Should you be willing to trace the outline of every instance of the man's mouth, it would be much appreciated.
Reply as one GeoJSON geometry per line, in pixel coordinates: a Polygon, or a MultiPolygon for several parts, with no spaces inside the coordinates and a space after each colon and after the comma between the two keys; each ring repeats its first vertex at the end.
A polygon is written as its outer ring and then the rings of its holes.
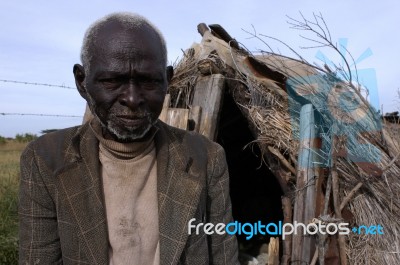
{"type": "Polygon", "coordinates": [[[148,122],[148,120],[147,116],[143,116],[123,115],[117,115],[116,118],[122,123],[126,126],[131,127],[138,127],[148,122]]]}

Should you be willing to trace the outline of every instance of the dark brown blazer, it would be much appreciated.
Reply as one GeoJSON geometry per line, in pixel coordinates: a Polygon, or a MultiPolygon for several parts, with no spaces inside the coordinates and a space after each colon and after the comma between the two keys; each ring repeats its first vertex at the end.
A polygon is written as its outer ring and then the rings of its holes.
{"type": "MultiPolygon", "coordinates": [[[[104,205],[104,197],[100,174],[100,165],[98,151],[98,142],[87,122],[85,125],[66,129],[45,135],[30,144],[21,156],[21,177],[19,199],[20,232],[19,237],[20,264],[109,264],[108,253],[109,249],[107,227],[104,205]]],[[[188,236],[188,221],[194,217],[196,222],[227,223],[232,221],[228,173],[223,148],[200,135],[171,127],[159,121],[155,124],[159,129],[155,137],[157,154],[160,249],[161,264],[186,264],[190,265],[203,264],[223,264],[230,265],[237,264],[237,242],[235,237],[228,235],[206,235],[201,229],[199,236],[194,233],[188,236]]]]}

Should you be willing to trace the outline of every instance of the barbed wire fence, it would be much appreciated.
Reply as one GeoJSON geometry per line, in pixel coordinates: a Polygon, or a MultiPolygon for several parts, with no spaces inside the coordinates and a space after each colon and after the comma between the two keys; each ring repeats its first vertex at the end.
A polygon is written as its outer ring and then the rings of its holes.
{"type": "Polygon", "coordinates": [[[7,83],[23,84],[26,85],[44,86],[51,87],[55,87],[67,89],[76,89],[76,88],[64,85],[59,85],[43,83],[32,82],[22,81],[14,80],[0,79],[0,82],[7,83]]]}
{"type": "MultiPolygon", "coordinates": [[[[0,117],[9,116],[29,116],[42,117],[63,118],[78,118],[82,119],[83,115],[62,114],[44,113],[36,113],[14,112],[8,112],[4,110],[0,110],[0,116],[0,117]]],[[[63,84],[55,84],[36,82],[25,81],[8,79],[0,79],[1,84],[2,83],[17,84],[35,86],[39,86],[52,87],[66,89],[75,89],[77,88],[73,87],[63,84]]]]}
{"type": "Polygon", "coordinates": [[[83,115],[69,115],[57,114],[53,114],[35,113],[4,113],[0,112],[0,115],[3,116],[35,116],[52,117],[68,117],[79,118],[83,118],[83,115]]]}

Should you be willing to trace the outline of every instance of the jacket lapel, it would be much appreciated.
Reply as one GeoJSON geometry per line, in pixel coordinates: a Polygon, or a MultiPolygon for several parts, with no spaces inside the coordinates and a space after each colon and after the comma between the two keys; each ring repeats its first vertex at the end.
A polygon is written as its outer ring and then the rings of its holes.
{"type": "Polygon", "coordinates": [[[176,135],[171,131],[166,129],[164,124],[158,122],[159,131],[156,135],[157,160],[159,219],[160,245],[160,259],[161,265],[166,264],[177,264],[184,248],[188,237],[187,225],[189,220],[194,216],[203,186],[198,178],[190,173],[190,166],[193,161],[184,148],[182,144],[183,139],[178,139],[176,135]]]}
{"type": "Polygon", "coordinates": [[[73,219],[78,226],[79,240],[79,246],[90,260],[94,264],[108,264],[108,238],[106,218],[103,197],[103,192],[100,174],[100,165],[98,155],[98,142],[87,123],[72,140],[74,144],[71,149],[67,151],[69,159],[66,163],[65,167],[59,172],[59,187],[65,195],[65,199],[73,219]]]}
{"type": "MultiPolygon", "coordinates": [[[[192,159],[182,144],[183,139],[179,139],[174,133],[167,129],[165,124],[159,121],[157,126],[159,130],[155,137],[155,141],[157,152],[157,167],[158,179],[157,183],[158,195],[160,243],[160,264],[177,264],[188,239],[187,223],[193,217],[197,207],[203,187],[199,177],[194,175],[190,170],[192,159]]],[[[63,193],[72,217],[78,225],[80,245],[92,264],[108,264],[109,260],[108,253],[108,236],[103,191],[100,174],[100,163],[98,157],[98,141],[87,123],[73,139],[74,145],[68,152],[68,157],[64,167],[58,172],[60,189],[63,193]]]]}

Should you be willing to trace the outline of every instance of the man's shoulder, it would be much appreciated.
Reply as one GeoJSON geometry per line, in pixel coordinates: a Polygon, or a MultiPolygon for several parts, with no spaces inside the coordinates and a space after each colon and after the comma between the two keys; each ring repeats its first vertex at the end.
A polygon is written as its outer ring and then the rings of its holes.
{"type": "Polygon", "coordinates": [[[83,126],[73,126],[75,127],[71,127],[63,129],[62,129],[48,133],[46,133],[30,143],[30,145],[41,147],[39,146],[45,146],[50,145],[54,146],[55,143],[60,142],[67,142],[73,138],[82,127],[83,126]]]}
{"type": "Polygon", "coordinates": [[[80,131],[88,125],[83,125],[81,126],[76,126],[58,130],[53,132],[48,133],[41,136],[28,144],[23,153],[22,156],[39,156],[47,160],[54,160],[51,158],[59,158],[64,156],[65,151],[72,148],[74,139],[81,134],[80,131]]]}

